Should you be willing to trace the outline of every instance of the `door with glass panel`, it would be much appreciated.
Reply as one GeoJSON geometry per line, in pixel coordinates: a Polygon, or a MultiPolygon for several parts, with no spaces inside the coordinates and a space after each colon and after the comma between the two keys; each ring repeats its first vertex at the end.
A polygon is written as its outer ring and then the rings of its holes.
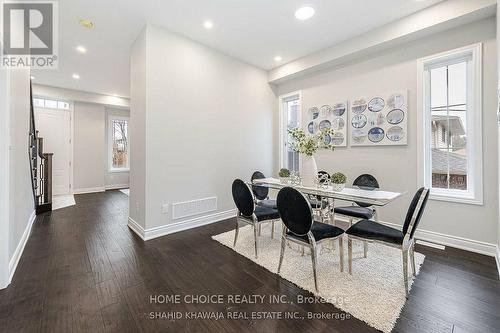
{"type": "MultiPolygon", "coordinates": [[[[34,108],[36,126],[39,133],[39,137],[43,138],[44,152],[53,153],[52,164],[52,191],[53,195],[65,195],[71,193],[71,171],[72,165],[71,120],[71,113],[69,103],[46,100],[42,100],[43,106],[34,108]],[[50,104],[52,101],[54,105],[50,104]]],[[[38,105],[42,102],[38,101],[38,105]]]]}

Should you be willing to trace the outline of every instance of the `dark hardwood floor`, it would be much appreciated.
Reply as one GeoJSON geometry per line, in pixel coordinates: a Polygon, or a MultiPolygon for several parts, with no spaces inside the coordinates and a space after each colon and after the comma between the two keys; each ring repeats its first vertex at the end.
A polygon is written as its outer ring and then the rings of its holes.
{"type": "MultiPolygon", "coordinates": [[[[110,191],[103,193],[76,196],[77,205],[38,216],[11,285],[0,293],[0,331],[5,332],[286,332],[371,332],[375,330],[355,318],[323,320],[292,319],[288,320],[220,320],[150,319],[151,313],[217,311],[296,311],[302,314],[309,312],[342,313],[330,304],[188,304],[156,304],[150,302],[150,295],[202,295],[230,294],[286,295],[291,298],[308,293],[212,240],[210,236],[232,229],[235,222],[226,221],[152,240],[144,243],[127,227],[128,197],[119,191],[110,191]]],[[[394,331],[401,332],[500,332],[500,284],[494,258],[483,256],[449,248],[443,251],[417,245],[417,250],[427,256],[394,331]]]]}

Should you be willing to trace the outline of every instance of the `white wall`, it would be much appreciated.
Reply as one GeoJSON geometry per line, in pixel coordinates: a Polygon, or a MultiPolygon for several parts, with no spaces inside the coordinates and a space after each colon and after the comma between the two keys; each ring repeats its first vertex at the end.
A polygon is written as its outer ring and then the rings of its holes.
{"type": "MultiPolygon", "coordinates": [[[[145,170],[145,225],[147,229],[181,221],[172,221],[171,214],[161,214],[161,204],[166,203],[171,208],[171,203],[215,196],[219,199],[217,212],[226,212],[235,209],[231,194],[231,183],[236,178],[248,179],[253,171],[258,169],[270,175],[274,168],[273,132],[276,125],[273,121],[274,96],[268,84],[265,72],[189,40],[154,26],[148,26],[134,46],[131,61],[132,84],[131,91],[131,105],[132,126],[138,126],[134,119],[145,117],[146,124],[136,128],[132,133],[132,142],[138,140],[138,135],[145,137],[146,155],[142,160],[136,155],[138,147],[132,145],[131,208],[138,200],[140,209],[141,201],[133,196],[135,190],[134,169],[140,162],[145,170]],[[134,85],[136,79],[143,82],[134,85]]],[[[140,215],[131,212],[131,217],[140,215]]]]}
{"type": "Polygon", "coordinates": [[[496,119],[497,85],[497,74],[495,28],[495,18],[491,18],[431,36],[378,54],[329,71],[324,71],[309,77],[292,81],[276,87],[280,94],[302,89],[303,105],[303,119],[307,119],[306,111],[308,106],[348,99],[367,94],[384,93],[404,88],[409,89],[408,146],[396,147],[361,147],[338,149],[334,152],[322,151],[317,155],[318,168],[330,171],[336,170],[344,172],[352,182],[357,175],[367,172],[375,175],[384,189],[398,191],[407,191],[403,198],[381,209],[380,216],[383,221],[401,224],[412,194],[418,188],[417,179],[417,115],[416,102],[417,80],[417,64],[416,59],[447,50],[483,41],[483,146],[484,168],[484,205],[480,206],[434,201],[429,202],[426,213],[419,228],[425,230],[436,232],[491,244],[497,244],[498,196],[498,152],[496,119]]]}
{"type": "Polygon", "coordinates": [[[10,79],[6,70],[0,70],[0,289],[5,288],[9,283],[9,262],[10,258],[9,253],[9,228],[10,224],[9,215],[9,145],[10,138],[9,134],[10,130],[9,113],[9,84],[10,79]]]}
{"type": "Polygon", "coordinates": [[[95,104],[76,102],[74,106],[74,141],[73,145],[74,163],[73,171],[74,177],[74,191],[82,191],[96,189],[104,190],[105,183],[106,157],[106,120],[105,107],[99,104],[95,104]]]}
{"type": "Polygon", "coordinates": [[[140,34],[132,46],[130,62],[131,62],[131,85],[130,94],[131,98],[130,119],[130,151],[131,155],[130,164],[130,181],[129,214],[131,219],[139,224],[142,228],[146,229],[146,170],[148,163],[146,159],[147,142],[146,127],[146,111],[147,103],[146,99],[147,81],[147,61],[146,57],[147,51],[146,47],[148,26],[146,26],[140,34]]]}
{"type": "Polygon", "coordinates": [[[75,90],[56,87],[49,86],[38,84],[33,84],[33,92],[35,96],[38,96],[65,100],[78,102],[93,103],[100,104],[112,107],[129,108],[130,104],[130,100],[127,98],[106,95],[75,90]]]}
{"type": "Polygon", "coordinates": [[[120,188],[129,187],[129,171],[109,172],[110,149],[109,148],[109,120],[110,116],[115,116],[130,117],[130,111],[127,109],[121,109],[109,107],[106,107],[106,121],[105,125],[106,131],[105,138],[106,152],[105,185],[106,189],[116,188],[120,188]]]}
{"type": "MultiPolygon", "coordinates": [[[[497,132],[498,136],[499,148],[500,149],[500,82],[500,44],[497,42],[497,59],[498,81],[497,80],[498,88],[499,95],[498,93],[497,108],[497,118],[498,128],[497,132]]],[[[497,264],[500,275],[500,215],[499,214],[498,219],[497,254],[497,264]]],[[[500,4],[497,4],[497,36],[500,36],[500,25],[498,21],[500,16],[500,4]]],[[[500,151],[497,160],[497,169],[499,173],[499,180],[498,184],[499,192],[500,193],[500,151]]],[[[498,202],[500,207],[500,201],[498,202]]],[[[499,194],[499,199],[500,200],[500,196],[499,194]]],[[[499,213],[500,214],[500,208],[499,213]]]]}
{"type": "Polygon", "coordinates": [[[9,256],[12,259],[18,246],[22,239],[31,217],[34,211],[34,202],[31,183],[30,167],[28,154],[30,106],[30,95],[29,88],[30,76],[28,70],[17,70],[11,71],[10,78],[10,154],[9,158],[10,164],[10,181],[9,188],[10,194],[9,198],[10,202],[10,225],[9,256]]]}

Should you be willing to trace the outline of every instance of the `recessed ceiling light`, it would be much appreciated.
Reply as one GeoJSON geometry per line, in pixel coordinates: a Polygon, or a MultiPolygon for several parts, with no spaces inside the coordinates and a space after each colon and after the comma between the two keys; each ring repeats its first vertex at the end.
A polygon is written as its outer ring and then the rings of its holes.
{"type": "Polygon", "coordinates": [[[213,22],[208,20],[206,21],[204,21],[203,25],[205,29],[212,29],[213,27],[213,22]]]}
{"type": "Polygon", "coordinates": [[[315,12],[314,8],[313,8],[309,6],[305,6],[296,10],[295,15],[296,18],[300,20],[306,20],[314,16],[315,12]]]}
{"type": "Polygon", "coordinates": [[[79,22],[80,25],[84,27],[89,29],[93,29],[94,27],[94,23],[91,21],[87,19],[80,19],[79,22]]]}
{"type": "Polygon", "coordinates": [[[80,78],[79,74],[75,73],[71,76],[75,79],[79,79],[80,78]]]}
{"type": "Polygon", "coordinates": [[[85,47],[81,46],[77,46],[76,49],[78,52],[83,54],[87,52],[87,49],[85,47]]]}
{"type": "Polygon", "coordinates": [[[274,59],[276,62],[281,62],[282,61],[282,57],[280,56],[275,56],[274,59]]]}

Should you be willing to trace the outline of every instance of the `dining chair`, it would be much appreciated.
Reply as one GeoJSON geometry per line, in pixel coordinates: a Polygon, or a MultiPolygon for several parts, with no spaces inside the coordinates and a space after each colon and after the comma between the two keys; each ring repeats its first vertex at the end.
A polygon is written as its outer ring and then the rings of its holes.
{"type": "MultiPolygon", "coordinates": [[[[268,188],[264,186],[252,185],[252,191],[256,200],[256,204],[260,206],[273,208],[275,209],[277,208],[276,201],[277,200],[273,200],[269,199],[269,188],[268,188]]],[[[262,179],[266,178],[264,174],[260,171],[256,171],[252,174],[251,178],[252,184],[254,180],[258,179],[262,179]]]]}
{"type": "MultiPolygon", "coordinates": [[[[351,206],[347,206],[335,207],[333,213],[333,219],[335,222],[335,216],[340,215],[348,217],[349,227],[351,227],[354,220],[372,219],[373,218],[378,222],[378,215],[376,211],[375,207],[370,204],[361,202],[354,202],[351,206]]],[[[353,185],[361,189],[368,190],[375,190],[379,188],[379,184],[375,177],[369,174],[363,174],[354,179],[353,185]]],[[[364,257],[367,257],[368,248],[368,244],[364,241],[364,257]]]]}
{"type": "MultiPolygon", "coordinates": [[[[252,185],[252,191],[254,195],[256,205],[264,207],[268,207],[270,208],[277,209],[276,200],[269,199],[269,188],[264,186],[252,185]]],[[[257,179],[262,179],[266,178],[264,174],[260,171],[256,171],[252,174],[251,179],[252,183],[257,179]]],[[[271,238],[274,239],[274,222],[272,226],[271,238]]],[[[259,225],[259,231],[258,229],[259,237],[261,234],[261,225],[259,225]]]]}
{"type": "Polygon", "coordinates": [[[378,243],[397,248],[402,250],[403,265],[404,285],[407,298],[408,296],[408,256],[410,256],[413,276],[416,276],[416,271],[414,253],[415,240],[414,235],[423,214],[429,195],[429,190],[422,187],[415,194],[412,200],[406,215],[402,230],[383,225],[374,221],[366,219],[359,222],[351,226],[346,232],[348,236],[348,268],[349,274],[352,274],[352,240],[354,239],[378,243]]]}
{"type": "Polygon", "coordinates": [[[343,271],[343,241],[342,237],[344,230],[332,225],[314,221],[313,212],[310,204],[308,200],[302,193],[291,187],[284,187],[278,193],[277,200],[278,210],[284,225],[283,228],[278,272],[279,274],[282,264],[286,245],[288,241],[301,245],[310,249],[313,271],[315,288],[318,292],[317,269],[317,246],[326,240],[339,239],[340,271],[343,271]]]}
{"type": "Polygon", "coordinates": [[[238,211],[236,219],[236,226],[233,247],[237,245],[236,244],[239,232],[239,221],[253,226],[254,232],[255,258],[258,258],[258,231],[261,223],[268,222],[272,222],[272,234],[274,234],[274,222],[280,219],[278,210],[270,207],[257,206],[255,203],[255,199],[252,192],[247,184],[240,179],[233,180],[232,189],[232,193],[233,199],[237,207],[238,211]]]}

